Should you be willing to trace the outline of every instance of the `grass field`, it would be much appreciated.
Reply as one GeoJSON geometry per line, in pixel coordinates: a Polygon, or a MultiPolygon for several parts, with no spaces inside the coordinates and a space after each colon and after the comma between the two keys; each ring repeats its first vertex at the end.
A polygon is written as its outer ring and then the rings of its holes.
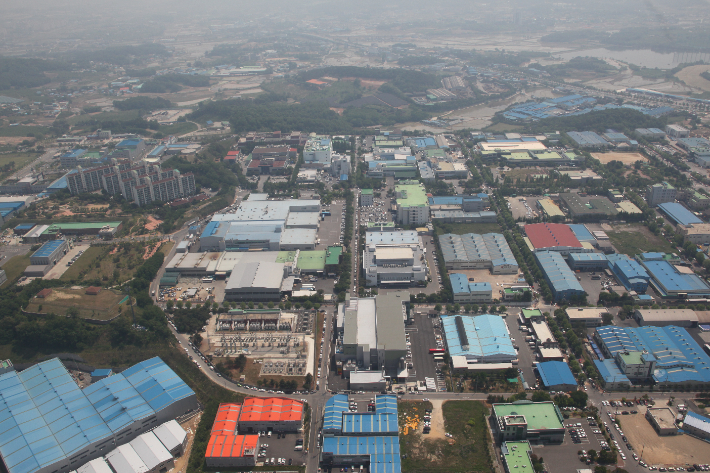
{"type": "Polygon", "coordinates": [[[70,125],[77,125],[85,121],[95,120],[104,121],[114,120],[117,121],[124,121],[141,117],[138,110],[127,110],[125,111],[102,112],[94,114],[90,114],[78,115],[68,118],[67,121],[70,125]]]}
{"type": "Polygon", "coordinates": [[[670,243],[661,236],[657,236],[651,233],[645,226],[639,225],[630,225],[626,227],[618,227],[613,231],[607,232],[611,242],[618,252],[632,256],[645,252],[658,252],[669,253],[677,251],[670,243]]]}
{"type": "Polygon", "coordinates": [[[454,436],[450,438],[431,439],[417,430],[409,430],[405,436],[400,421],[400,445],[402,461],[402,469],[404,473],[474,472],[493,472],[489,450],[489,441],[486,417],[489,411],[481,401],[448,401],[443,404],[443,413],[446,432],[454,436]]]}
{"type": "Polygon", "coordinates": [[[501,227],[496,223],[444,223],[437,226],[443,231],[440,233],[451,233],[459,235],[470,233],[476,233],[480,234],[491,233],[502,233],[501,227]]]}
{"type": "Polygon", "coordinates": [[[197,125],[191,122],[181,122],[171,125],[161,125],[158,131],[166,135],[181,135],[197,130],[197,125]]]}
{"type": "Polygon", "coordinates": [[[50,131],[48,127],[25,125],[19,125],[17,126],[6,126],[0,127],[0,136],[9,137],[15,137],[36,136],[39,134],[43,135],[47,135],[50,131]]]}
{"type": "MultiPolygon", "coordinates": [[[[147,245],[142,242],[128,246],[127,252],[121,246],[115,254],[109,254],[115,247],[111,245],[93,246],[87,249],[82,255],[62,276],[59,280],[76,282],[83,281],[90,283],[104,284],[108,282],[115,284],[120,284],[132,278],[135,271],[144,261],[143,257],[147,245]]],[[[164,242],[159,251],[166,254],[171,250],[172,244],[164,242]]]]}
{"type": "Polygon", "coordinates": [[[0,154],[0,168],[9,165],[10,163],[14,163],[13,170],[5,173],[0,173],[0,178],[4,178],[5,174],[9,176],[11,174],[17,170],[21,169],[26,165],[38,158],[41,155],[33,153],[10,153],[6,154],[0,154]]]}
{"type": "Polygon", "coordinates": [[[15,256],[8,260],[1,268],[6,271],[7,280],[1,287],[6,287],[10,285],[18,278],[19,278],[30,263],[30,254],[15,256]]]}
{"type": "Polygon", "coordinates": [[[116,291],[105,289],[96,295],[87,295],[84,288],[79,289],[61,288],[54,288],[51,294],[44,298],[33,297],[26,310],[30,312],[47,314],[66,315],[70,308],[75,308],[78,312],[78,317],[99,320],[111,320],[129,307],[128,301],[124,301],[126,295],[116,291]]]}
{"type": "Polygon", "coordinates": [[[484,131],[491,132],[515,132],[523,129],[525,127],[518,125],[514,125],[503,123],[497,123],[484,128],[484,131]]]}

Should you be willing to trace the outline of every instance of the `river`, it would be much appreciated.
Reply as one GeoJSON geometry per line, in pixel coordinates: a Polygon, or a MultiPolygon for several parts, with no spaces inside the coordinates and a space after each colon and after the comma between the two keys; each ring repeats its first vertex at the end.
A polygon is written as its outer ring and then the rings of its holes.
{"type": "Polygon", "coordinates": [[[569,60],[579,56],[583,57],[588,56],[602,59],[609,58],[643,67],[651,68],[670,69],[684,63],[691,63],[699,61],[710,63],[710,53],[693,53],[685,52],[661,53],[650,50],[612,50],[604,48],[596,48],[565,52],[555,55],[565,60],[569,60]]]}

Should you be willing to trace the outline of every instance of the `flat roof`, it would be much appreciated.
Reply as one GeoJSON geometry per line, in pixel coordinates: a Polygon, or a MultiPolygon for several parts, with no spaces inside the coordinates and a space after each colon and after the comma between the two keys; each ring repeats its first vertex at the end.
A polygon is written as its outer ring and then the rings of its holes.
{"type": "Polygon", "coordinates": [[[524,415],[528,426],[528,431],[533,430],[537,431],[555,429],[564,429],[561,412],[552,402],[540,402],[534,403],[530,401],[519,401],[514,403],[498,404],[493,404],[493,411],[497,417],[515,415],[524,415]]]}
{"type": "Polygon", "coordinates": [[[530,457],[532,450],[528,441],[520,441],[516,442],[504,442],[501,447],[501,453],[506,465],[507,472],[532,473],[535,471],[530,457]]]}
{"type": "Polygon", "coordinates": [[[685,321],[697,323],[699,320],[695,312],[690,309],[642,309],[640,308],[635,311],[642,317],[645,322],[660,322],[679,321],[677,322],[685,321]]]}
{"type": "Polygon", "coordinates": [[[382,347],[388,350],[406,350],[406,342],[404,330],[404,309],[403,304],[410,301],[410,296],[409,291],[398,291],[376,296],[377,330],[377,341],[378,347],[382,347]]]}
{"type": "Polygon", "coordinates": [[[556,216],[564,216],[564,214],[558,206],[549,198],[548,198],[538,200],[538,203],[546,214],[551,217],[556,216]]]}
{"type": "Polygon", "coordinates": [[[226,284],[225,290],[245,288],[249,287],[256,288],[280,289],[284,272],[284,263],[272,263],[271,262],[251,262],[244,264],[240,264],[237,271],[233,271],[226,284]]]}
{"type": "Polygon", "coordinates": [[[428,200],[424,186],[421,184],[408,184],[406,185],[403,184],[395,186],[397,205],[404,207],[424,207],[428,206],[428,200]]]}
{"type": "Polygon", "coordinates": [[[584,320],[595,319],[602,320],[602,314],[609,312],[603,308],[593,308],[595,307],[587,308],[570,307],[565,310],[567,315],[572,321],[577,320],[584,320]]]}
{"type": "Polygon", "coordinates": [[[703,221],[684,206],[682,204],[673,202],[668,202],[666,203],[662,203],[658,205],[659,209],[663,211],[667,216],[679,224],[686,225],[703,223],[703,221]]]}
{"type": "Polygon", "coordinates": [[[55,251],[63,245],[66,244],[66,240],[57,240],[49,241],[42,245],[42,247],[33,254],[32,257],[48,257],[55,251]]]}
{"type": "Polygon", "coordinates": [[[648,411],[652,416],[660,428],[667,429],[671,429],[676,428],[675,422],[676,416],[674,412],[668,407],[649,407],[648,411]]]}
{"type": "Polygon", "coordinates": [[[326,254],[326,250],[316,250],[310,251],[306,250],[299,252],[299,256],[297,262],[297,268],[303,270],[323,270],[325,266],[326,254]]]}

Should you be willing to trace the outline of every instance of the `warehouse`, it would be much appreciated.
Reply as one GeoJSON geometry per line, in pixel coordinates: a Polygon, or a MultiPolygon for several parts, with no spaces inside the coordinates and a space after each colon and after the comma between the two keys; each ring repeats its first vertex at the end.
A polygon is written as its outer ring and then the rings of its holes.
{"type": "Polygon", "coordinates": [[[447,269],[454,270],[489,269],[492,274],[517,274],[519,268],[514,256],[505,238],[502,234],[495,233],[479,234],[470,233],[465,235],[445,234],[439,238],[441,253],[447,269]]]}
{"type": "Polygon", "coordinates": [[[66,254],[68,248],[68,244],[66,240],[54,240],[46,242],[46,243],[30,257],[30,265],[53,265],[66,254]]]}
{"type": "Polygon", "coordinates": [[[580,323],[587,327],[597,327],[602,325],[603,319],[603,315],[608,314],[607,310],[602,308],[588,307],[590,308],[572,307],[566,308],[566,313],[573,327],[576,323],[580,323]]]}
{"type": "Polygon", "coordinates": [[[594,242],[595,238],[589,230],[584,224],[568,224],[569,228],[570,228],[577,239],[581,242],[594,242]]]}
{"type": "Polygon", "coordinates": [[[188,439],[186,431],[174,420],[170,420],[154,429],[153,432],[165,447],[173,456],[177,457],[182,455],[186,448],[188,439]]]}
{"type": "Polygon", "coordinates": [[[225,467],[229,468],[252,467],[256,465],[257,455],[259,443],[259,435],[211,435],[205,455],[205,462],[206,466],[213,468],[225,467]]]}
{"type": "Polygon", "coordinates": [[[662,253],[645,253],[636,257],[641,264],[650,276],[650,283],[659,294],[664,298],[682,299],[704,297],[710,297],[710,286],[701,278],[694,273],[691,268],[671,264],[662,253]]]}
{"type": "Polygon", "coordinates": [[[114,473],[104,459],[105,458],[96,458],[76,469],[77,473],[114,473]]]}
{"type": "Polygon", "coordinates": [[[572,139],[579,148],[600,149],[611,147],[612,145],[596,133],[591,131],[579,132],[572,131],[567,133],[568,137],[572,139]]]}
{"type": "Polygon", "coordinates": [[[572,252],[586,252],[582,245],[568,225],[551,223],[527,224],[524,229],[528,243],[532,251],[553,251],[558,252],[565,256],[572,252]]]}
{"type": "Polygon", "coordinates": [[[565,434],[565,428],[563,424],[563,417],[558,407],[552,402],[517,401],[513,403],[493,404],[491,418],[494,434],[499,442],[507,441],[526,440],[537,443],[563,443],[565,434]]]}
{"type": "Polygon", "coordinates": [[[537,202],[538,207],[542,210],[543,214],[549,218],[556,217],[564,218],[565,214],[561,210],[554,202],[551,198],[545,198],[543,199],[539,199],[537,202]]]}
{"type": "Polygon", "coordinates": [[[59,359],[55,358],[37,364],[19,373],[13,371],[0,375],[0,411],[9,415],[4,424],[10,429],[0,439],[0,453],[9,473],[66,473],[76,468],[79,461],[87,462],[104,454],[117,443],[127,442],[159,424],[199,408],[195,393],[166,365],[157,357],[145,361],[81,390],[59,359]],[[32,435],[22,434],[34,430],[32,435]],[[71,438],[67,433],[76,432],[71,438]]]}
{"type": "Polygon", "coordinates": [[[170,453],[153,432],[146,432],[130,442],[129,444],[138,455],[142,461],[151,473],[163,473],[173,468],[174,464],[173,456],[170,453]]]}
{"type": "Polygon", "coordinates": [[[570,216],[574,219],[581,219],[587,221],[596,221],[605,217],[616,215],[618,213],[613,203],[606,197],[602,196],[582,197],[577,193],[560,193],[559,197],[564,206],[568,209],[570,216]]]}
{"type": "Polygon", "coordinates": [[[605,255],[598,253],[570,253],[568,259],[569,264],[571,268],[576,271],[602,271],[608,268],[608,261],[605,255]]]}
{"type": "Polygon", "coordinates": [[[232,301],[279,301],[281,297],[282,282],[285,275],[285,264],[281,263],[262,262],[252,262],[241,264],[238,271],[233,271],[228,280],[225,289],[225,300],[232,301]]]}
{"type": "Polygon", "coordinates": [[[684,225],[678,225],[677,228],[684,237],[684,241],[689,241],[697,245],[706,245],[710,244],[710,224],[704,223],[694,223],[696,224],[684,225]]]}
{"type": "Polygon", "coordinates": [[[470,282],[465,274],[453,273],[449,275],[455,303],[488,303],[492,301],[492,285],[488,282],[470,282]]]}
{"type": "Polygon", "coordinates": [[[351,391],[385,392],[387,387],[387,380],[383,371],[351,371],[349,378],[349,387],[351,391]]]}
{"type": "Polygon", "coordinates": [[[152,473],[148,467],[141,459],[137,452],[128,443],[117,447],[106,455],[106,461],[115,473],[152,473]]]}
{"type": "Polygon", "coordinates": [[[531,320],[530,325],[533,334],[536,338],[537,345],[546,348],[558,348],[558,343],[551,331],[548,325],[546,320],[536,319],[538,320],[531,320]]]}
{"type": "Polygon", "coordinates": [[[628,257],[627,255],[619,254],[611,254],[605,256],[609,264],[609,268],[616,277],[624,286],[629,291],[634,291],[641,294],[646,292],[651,277],[643,266],[637,261],[628,257]]]}
{"type": "Polygon", "coordinates": [[[676,224],[688,226],[694,224],[703,224],[702,220],[680,203],[672,202],[666,202],[658,204],[658,209],[676,224]]]}
{"type": "Polygon", "coordinates": [[[426,281],[428,274],[427,264],[424,255],[424,245],[421,238],[416,231],[394,231],[372,228],[366,232],[366,245],[362,255],[362,263],[367,286],[394,285],[408,285],[422,283],[426,281]]]}
{"type": "Polygon", "coordinates": [[[634,318],[640,326],[650,326],[663,327],[671,325],[681,327],[685,327],[689,328],[698,326],[699,321],[695,311],[688,309],[636,309],[634,312],[634,318]]]}
{"type": "Polygon", "coordinates": [[[602,384],[607,391],[625,390],[631,388],[631,383],[629,379],[619,368],[614,359],[605,359],[603,360],[594,360],[595,366],[599,372],[602,380],[602,384]]]}
{"type": "Polygon", "coordinates": [[[585,297],[586,293],[569,267],[561,254],[555,251],[540,251],[535,253],[535,256],[539,266],[542,271],[556,301],[565,299],[570,300],[574,297],[585,297]]]}
{"type": "Polygon", "coordinates": [[[710,420],[706,417],[697,414],[691,411],[688,411],[685,417],[681,428],[684,432],[704,440],[710,440],[710,420]]]}
{"type": "Polygon", "coordinates": [[[543,385],[547,390],[554,391],[568,392],[577,390],[578,384],[567,363],[559,361],[546,361],[538,364],[537,368],[543,385]]]}
{"type": "Polygon", "coordinates": [[[441,316],[441,321],[448,353],[452,356],[465,356],[467,360],[479,363],[508,363],[517,358],[517,353],[513,346],[504,318],[496,315],[485,314],[471,317],[453,316],[441,316]]]}
{"type": "Polygon", "coordinates": [[[252,397],[244,400],[240,410],[238,424],[240,433],[248,433],[264,431],[283,432],[297,432],[301,430],[303,425],[304,406],[302,402],[284,398],[256,398],[252,397]]]}

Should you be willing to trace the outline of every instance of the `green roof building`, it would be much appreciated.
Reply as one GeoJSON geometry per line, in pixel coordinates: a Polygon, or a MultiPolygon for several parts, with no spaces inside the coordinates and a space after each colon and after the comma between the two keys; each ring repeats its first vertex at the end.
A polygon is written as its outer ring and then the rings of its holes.
{"type": "Polygon", "coordinates": [[[360,194],[360,206],[365,207],[374,206],[374,194],[373,189],[361,189],[360,194]]]}
{"type": "Polygon", "coordinates": [[[422,184],[416,181],[409,181],[404,184],[396,185],[395,188],[397,207],[397,223],[404,225],[424,225],[429,222],[429,204],[425,188],[422,184]]]}
{"type": "Polygon", "coordinates": [[[344,249],[340,246],[332,246],[327,248],[325,256],[325,270],[329,273],[333,273],[337,272],[338,267],[341,261],[341,257],[344,249]]]}
{"type": "Polygon", "coordinates": [[[521,310],[520,316],[526,325],[528,325],[534,320],[544,320],[544,316],[541,310],[537,309],[525,309],[525,308],[521,310]]]}
{"type": "Polygon", "coordinates": [[[524,440],[537,443],[563,443],[565,432],[563,417],[557,406],[552,402],[517,401],[513,403],[493,404],[492,422],[499,442],[524,440]]]}
{"type": "Polygon", "coordinates": [[[297,267],[301,272],[308,273],[322,272],[325,268],[326,252],[325,250],[316,250],[312,251],[300,251],[297,263],[297,267]]]}
{"type": "Polygon", "coordinates": [[[531,458],[532,449],[528,441],[518,441],[516,442],[504,442],[501,446],[501,454],[503,458],[506,470],[509,473],[533,473],[534,470],[531,458]]]}
{"type": "Polygon", "coordinates": [[[122,222],[117,221],[113,222],[82,222],[54,223],[48,226],[42,233],[40,239],[45,240],[55,239],[57,235],[97,235],[105,239],[111,239],[121,228],[122,222]]]}

